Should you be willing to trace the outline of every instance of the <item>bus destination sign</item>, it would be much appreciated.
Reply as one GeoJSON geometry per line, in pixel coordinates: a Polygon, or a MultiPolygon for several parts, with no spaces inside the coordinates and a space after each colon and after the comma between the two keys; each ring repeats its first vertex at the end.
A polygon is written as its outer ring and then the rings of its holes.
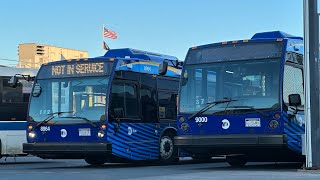
{"type": "Polygon", "coordinates": [[[54,76],[73,75],[78,75],[83,74],[81,75],[90,74],[103,74],[104,72],[104,62],[96,62],[94,63],[90,63],[72,64],[67,64],[53,65],[51,68],[51,74],[54,78],[54,76]]]}
{"type": "Polygon", "coordinates": [[[110,74],[113,64],[112,62],[105,62],[97,61],[91,62],[85,61],[87,62],[72,62],[55,64],[43,66],[40,70],[37,78],[40,79],[55,78],[74,77],[93,76],[110,75],[110,74]]]}

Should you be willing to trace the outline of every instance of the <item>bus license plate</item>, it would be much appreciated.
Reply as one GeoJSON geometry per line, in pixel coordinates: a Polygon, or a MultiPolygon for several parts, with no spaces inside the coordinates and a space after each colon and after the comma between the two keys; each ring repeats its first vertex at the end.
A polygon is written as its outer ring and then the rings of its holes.
{"type": "Polygon", "coordinates": [[[83,129],[79,129],[79,136],[91,136],[91,132],[90,128],[81,128],[83,129]]]}
{"type": "Polygon", "coordinates": [[[245,126],[248,127],[261,127],[261,123],[259,118],[246,118],[245,121],[245,126]]]}

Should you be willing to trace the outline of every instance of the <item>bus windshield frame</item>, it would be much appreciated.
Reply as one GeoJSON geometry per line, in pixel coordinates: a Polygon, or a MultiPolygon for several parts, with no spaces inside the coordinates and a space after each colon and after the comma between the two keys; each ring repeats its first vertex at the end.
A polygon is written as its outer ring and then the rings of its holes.
{"type": "Polygon", "coordinates": [[[59,68],[64,67],[59,73],[56,65],[48,65],[41,68],[35,81],[31,96],[29,109],[28,120],[32,122],[40,122],[48,118],[52,118],[51,122],[54,122],[59,124],[70,123],[84,123],[88,120],[93,122],[104,121],[106,120],[106,110],[108,103],[108,91],[113,68],[113,62],[87,62],[75,63],[62,63],[58,64],[59,68]],[[74,68],[72,75],[71,72],[70,67],[74,68]],[[95,63],[95,65],[90,64],[95,63]]]}
{"type": "MultiPolygon", "coordinates": [[[[227,98],[235,100],[227,103],[223,103],[210,107],[204,114],[224,114],[230,110],[234,113],[241,113],[254,111],[254,109],[267,110],[280,108],[280,91],[281,85],[280,81],[282,52],[282,43],[253,43],[243,44],[236,46],[229,45],[217,47],[213,47],[213,51],[219,55],[222,59],[217,59],[216,56],[211,59],[207,56],[203,56],[203,50],[198,50],[193,52],[189,52],[183,71],[180,89],[179,108],[179,113],[184,114],[192,114],[200,110],[209,103],[216,101],[220,101],[227,98]],[[262,48],[266,44],[268,48],[265,52],[252,56],[252,54],[246,55],[249,52],[262,48]],[[236,48],[237,55],[232,54],[232,47],[236,48]],[[198,57],[201,59],[191,59],[198,57]],[[231,53],[230,57],[226,56],[231,53]],[[258,49],[255,45],[259,45],[258,49]],[[228,49],[223,49],[224,46],[228,49]]],[[[211,48],[206,48],[206,54],[216,55],[207,51],[211,48]]]]}

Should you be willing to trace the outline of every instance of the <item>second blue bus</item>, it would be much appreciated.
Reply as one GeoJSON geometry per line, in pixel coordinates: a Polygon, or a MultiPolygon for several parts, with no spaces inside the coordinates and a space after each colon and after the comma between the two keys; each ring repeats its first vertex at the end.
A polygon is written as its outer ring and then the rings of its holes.
{"type": "Polygon", "coordinates": [[[42,65],[36,78],[31,96],[28,118],[27,141],[23,146],[24,152],[43,158],[60,159],[84,159],[88,163],[94,165],[100,165],[106,162],[134,160],[159,160],[165,163],[177,161],[177,149],[173,145],[173,137],[177,134],[176,125],[177,105],[176,101],[181,69],[176,57],[164,55],[131,49],[114,49],[107,52],[103,57],[67,60],[42,65]]]}
{"type": "Polygon", "coordinates": [[[303,39],[278,31],[255,34],[251,39],[239,40],[217,43],[190,48],[185,61],[182,76],[179,98],[178,127],[178,136],[174,139],[177,146],[189,152],[203,158],[211,158],[211,156],[226,155],[230,165],[237,166],[243,166],[248,161],[298,161],[303,162],[304,158],[305,132],[305,123],[303,113],[304,98],[303,83],[303,39]]]}

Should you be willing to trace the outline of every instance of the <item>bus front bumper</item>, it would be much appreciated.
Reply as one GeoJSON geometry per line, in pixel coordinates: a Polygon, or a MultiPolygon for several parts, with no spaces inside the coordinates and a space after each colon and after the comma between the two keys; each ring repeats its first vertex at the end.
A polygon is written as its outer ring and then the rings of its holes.
{"type": "Polygon", "coordinates": [[[87,157],[96,156],[100,156],[106,157],[110,155],[112,150],[112,146],[111,143],[24,143],[23,146],[23,152],[26,153],[30,154],[35,155],[42,158],[59,159],[82,159],[87,157]]]}
{"type": "Polygon", "coordinates": [[[272,135],[260,135],[254,134],[246,135],[237,134],[233,135],[181,135],[175,137],[174,142],[177,147],[182,148],[190,152],[195,153],[203,153],[222,154],[227,153],[225,154],[236,153],[244,153],[247,151],[253,151],[261,149],[275,149],[283,148],[287,147],[287,136],[282,134],[272,135]]]}

